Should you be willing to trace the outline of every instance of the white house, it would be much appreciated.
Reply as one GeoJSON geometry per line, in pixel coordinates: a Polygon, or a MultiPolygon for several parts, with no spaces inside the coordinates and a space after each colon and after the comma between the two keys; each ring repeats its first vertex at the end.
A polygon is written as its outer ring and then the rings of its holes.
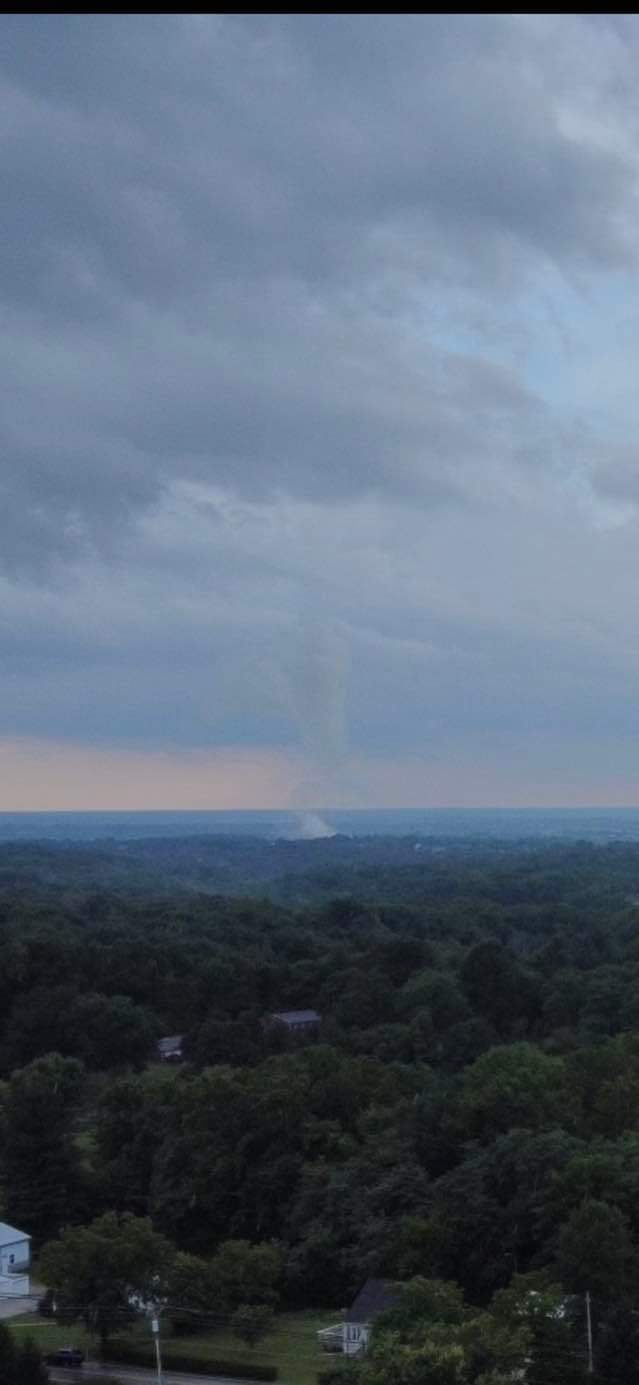
{"type": "Polygon", "coordinates": [[[397,1299],[397,1292],[386,1280],[370,1278],[366,1281],[346,1315],[343,1327],[343,1349],[346,1354],[352,1355],[363,1354],[367,1349],[374,1319],[382,1313],[395,1306],[397,1299]]]}
{"type": "Polygon", "coordinates": [[[384,1280],[371,1278],[367,1280],[341,1322],[318,1332],[319,1347],[324,1351],[339,1352],[352,1356],[364,1354],[368,1346],[372,1326],[375,1318],[395,1305],[397,1301],[397,1292],[391,1284],[384,1280]]]}
{"type": "Polygon", "coordinates": [[[183,1035],[173,1035],[159,1039],[157,1043],[157,1053],[160,1061],[167,1063],[178,1063],[182,1061],[183,1057],[183,1035]]]}
{"type": "Polygon", "coordinates": [[[30,1235],[0,1221],[0,1297],[28,1295],[30,1291],[29,1273],[30,1263],[30,1235]]]}

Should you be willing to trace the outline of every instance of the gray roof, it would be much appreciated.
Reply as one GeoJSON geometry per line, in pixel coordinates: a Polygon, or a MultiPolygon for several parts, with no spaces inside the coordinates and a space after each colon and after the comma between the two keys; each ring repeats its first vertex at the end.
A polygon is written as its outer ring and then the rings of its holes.
{"type": "Polygon", "coordinates": [[[311,1009],[306,1009],[302,1010],[294,1010],[283,1012],[277,1012],[273,1014],[272,1018],[289,1024],[302,1023],[319,1023],[321,1018],[317,1011],[311,1009]]]}
{"type": "Polygon", "coordinates": [[[159,1039],[157,1046],[160,1051],[169,1051],[182,1047],[183,1035],[175,1035],[173,1036],[169,1036],[159,1039]]]}
{"type": "Polygon", "coordinates": [[[9,1245],[24,1240],[31,1240],[30,1236],[26,1233],[11,1226],[3,1222],[0,1222],[0,1245],[9,1245]]]}
{"type": "Polygon", "coordinates": [[[386,1280],[370,1278],[364,1284],[346,1315],[346,1322],[358,1323],[362,1324],[370,1322],[374,1317],[396,1305],[398,1297],[397,1289],[386,1280]]]}

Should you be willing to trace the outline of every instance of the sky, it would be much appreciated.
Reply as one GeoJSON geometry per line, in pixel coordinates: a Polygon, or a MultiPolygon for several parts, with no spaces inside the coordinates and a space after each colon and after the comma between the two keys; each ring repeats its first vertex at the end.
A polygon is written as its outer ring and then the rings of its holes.
{"type": "Polygon", "coordinates": [[[0,19],[2,383],[0,489],[0,809],[624,805],[639,804],[639,87],[639,19],[623,15],[8,15],[0,19]]]}

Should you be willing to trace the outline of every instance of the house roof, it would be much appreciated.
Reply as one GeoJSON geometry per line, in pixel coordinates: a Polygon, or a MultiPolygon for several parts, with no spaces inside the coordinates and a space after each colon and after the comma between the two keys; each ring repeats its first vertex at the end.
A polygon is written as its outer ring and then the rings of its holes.
{"type": "Polygon", "coordinates": [[[183,1035],[166,1036],[158,1040],[158,1049],[161,1051],[168,1051],[182,1047],[183,1035]]]}
{"type": "Polygon", "coordinates": [[[355,1323],[365,1323],[381,1313],[395,1306],[398,1297],[396,1289],[387,1280],[371,1278],[364,1283],[351,1307],[347,1312],[345,1321],[355,1323]]]}
{"type": "Polygon", "coordinates": [[[300,1023],[319,1023],[321,1017],[314,1009],[304,1009],[302,1010],[294,1010],[274,1013],[272,1018],[291,1024],[300,1023]]]}
{"type": "Polygon", "coordinates": [[[0,1222],[0,1246],[13,1244],[19,1241],[31,1239],[29,1235],[23,1231],[15,1228],[3,1222],[0,1222]]]}

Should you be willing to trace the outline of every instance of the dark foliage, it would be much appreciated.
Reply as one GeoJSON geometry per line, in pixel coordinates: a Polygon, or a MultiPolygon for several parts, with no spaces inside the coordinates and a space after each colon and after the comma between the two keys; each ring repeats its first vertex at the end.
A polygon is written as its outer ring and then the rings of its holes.
{"type": "MultiPolygon", "coordinates": [[[[633,1355],[632,1321],[619,1304],[636,1304],[639,1289],[639,846],[433,844],[415,856],[415,841],[285,843],[210,840],[103,848],[0,848],[0,1163],[4,1217],[31,1232],[37,1242],[110,1210],[148,1216],[181,1252],[212,1261],[220,1244],[232,1240],[277,1246],[283,1264],[282,1295],[290,1306],[345,1306],[366,1277],[430,1276],[460,1284],[470,1305],[483,1309],[517,1276],[547,1272],[571,1296],[591,1291],[599,1304],[595,1332],[599,1378],[623,1385],[611,1363],[633,1355]],[[301,1038],[268,1021],[272,1012],[310,1007],[322,1014],[320,1032],[301,1038]],[[161,1066],[154,1045],[160,1034],[184,1035],[184,1062],[161,1066]],[[239,897],[241,884],[270,890],[271,899],[239,897]]],[[[539,1363],[575,1329],[551,1324],[537,1345],[539,1363]]]]}

